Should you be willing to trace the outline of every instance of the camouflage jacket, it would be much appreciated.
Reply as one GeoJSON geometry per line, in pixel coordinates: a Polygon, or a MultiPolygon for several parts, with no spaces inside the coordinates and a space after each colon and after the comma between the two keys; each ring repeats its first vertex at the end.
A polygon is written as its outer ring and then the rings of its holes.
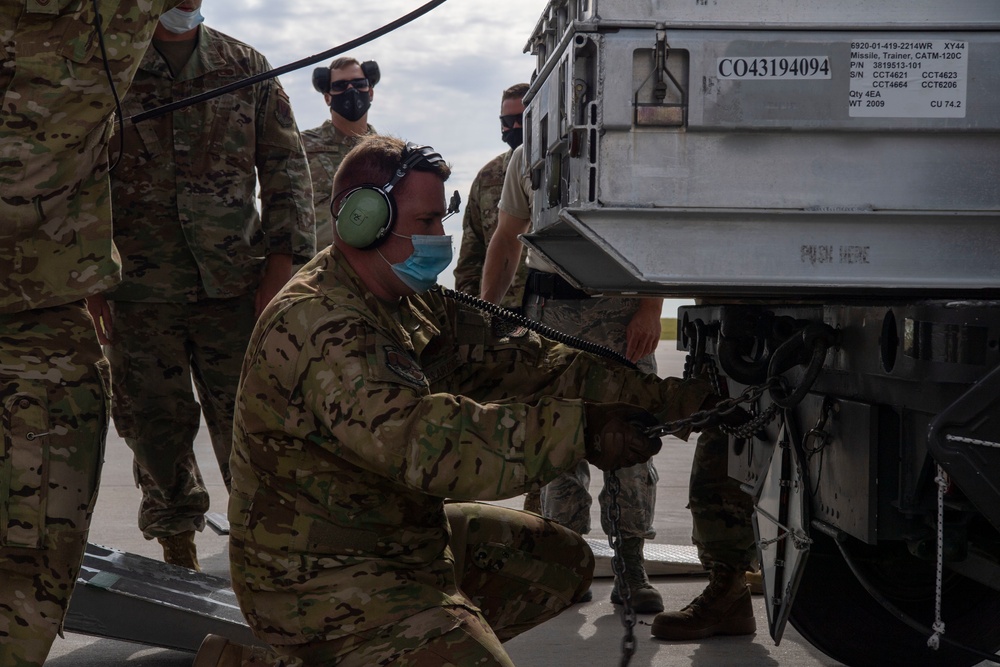
{"type": "MultiPolygon", "coordinates": [[[[488,162],[478,173],[471,186],[464,214],[461,247],[454,273],[456,290],[480,296],[482,271],[488,245],[496,229],[498,220],[498,205],[504,182],[504,177],[512,152],[508,150],[488,162]]],[[[522,261],[519,265],[512,283],[501,303],[504,307],[515,308],[522,306],[527,269],[522,261]]]]}
{"type": "MultiPolygon", "coordinates": [[[[0,9],[0,95],[0,313],[11,313],[68,303],[110,288],[120,277],[119,255],[113,246],[106,148],[112,129],[113,99],[93,26],[94,6],[92,2],[46,3],[35,0],[4,0],[0,9]]],[[[109,64],[118,93],[124,94],[149,43],[159,14],[178,4],[179,0],[148,0],[137,2],[99,0],[105,43],[109,45],[109,64]]]]}
{"type": "MultiPolygon", "coordinates": [[[[114,237],[122,258],[123,281],[108,297],[125,301],[173,302],[237,296],[255,291],[266,255],[285,252],[303,263],[315,254],[314,222],[311,187],[307,163],[286,93],[274,78],[168,114],[126,127],[122,135],[122,158],[111,178],[115,220],[114,237]],[[256,180],[261,184],[261,214],[255,206],[256,180]]],[[[196,49],[177,77],[172,75],[166,61],[154,47],[146,52],[123,107],[128,117],[271,69],[264,57],[248,46],[202,24],[196,49]]]]}
{"type": "Polygon", "coordinates": [[[556,343],[521,329],[499,338],[483,314],[431,292],[389,304],[374,297],[334,247],[322,251],[292,279],[262,314],[250,343],[237,400],[232,465],[231,526],[234,583],[248,621],[257,636],[273,644],[294,644],[357,633],[438,605],[474,606],[456,586],[443,500],[502,499],[539,487],[584,457],[584,400],[621,401],[644,406],[671,420],[699,408],[707,394],[706,386],[643,374],[556,343]]]}
{"type": "MultiPolygon", "coordinates": [[[[359,137],[348,137],[339,132],[329,119],[320,126],[303,132],[302,139],[308,158],[312,182],[316,220],[317,250],[331,245],[333,239],[332,216],[330,208],[334,176],[344,157],[358,141],[359,137]]],[[[376,134],[375,127],[367,125],[367,134],[376,134]]]]}

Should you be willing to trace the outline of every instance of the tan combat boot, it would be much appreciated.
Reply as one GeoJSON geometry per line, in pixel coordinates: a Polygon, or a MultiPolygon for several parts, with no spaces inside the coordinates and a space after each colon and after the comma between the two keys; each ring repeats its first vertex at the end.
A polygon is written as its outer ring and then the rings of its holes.
{"type": "Polygon", "coordinates": [[[183,567],[200,572],[201,568],[198,562],[194,535],[194,531],[188,531],[167,537],[156,538],[164,549],[164,562],[174,565],[183,567]]]}
{"type": "Polygon", "coordinates": [[[654,619],[651,630],[653,637],[670,640],[695,640],[717,635],[746,635],[755,633],[756,625],[749,589],[745,579],[745,573],[726,568],[716,567],[711,570],[709,584],[701,594],[680,611],[660,613],[654,619]]]}
{"type": "Polygon", "coordinates": [[[209,634],[205,637],[191,667],[241,667],[259,664],[253,660],[253,652],[251,648],[233,642],[222,636],[209,634]]]}
{"type": "MultiPolygon", "coordinates": [[[[644,540],[640,538],[627,538],[622,541],[622,555],[625,567],[625,580],[629,587],[632,607],[636,613],[655,613],[662,612],[664,608],[662,597],[658,591],[651,585],[645,572],[643,552],[644,540]]],[[[624,604],[619,589],[619,583],[617,577],[611,595],[611,601],[615,604],[624,604]]]]}

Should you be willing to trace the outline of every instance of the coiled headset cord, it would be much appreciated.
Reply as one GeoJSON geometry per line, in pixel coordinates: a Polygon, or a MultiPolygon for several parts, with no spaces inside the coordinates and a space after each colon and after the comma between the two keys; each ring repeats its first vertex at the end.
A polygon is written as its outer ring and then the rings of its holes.
{"type": "MultiPolygon", "coordinates": [[[[522,326],[546,337],[580,350],[621,363],[630,368],[637,369],[636,365],[612,349],[562,332],[498,305],[471,295],[437,285],[433,288],[446,297],[502,319],[511,324],[522,326]]],[[[616,471],[611,471],[606,478],[605,487],[609,495],[606,517],[611,527],[608,538],[608,543],[612,550],[612,567],[616,580],[621,584],[623,601],[622,622],[626,630],[622,643],[622,656],[620,664],[624,666],[628,665],[635,650],[635,642],[633,629],[636,622],[629,585],[624,578],[624,563],[621,547],[622,541],[619,521],[621,512],[618,500],[620,484],[616,471]]],[[[642,431],[642,426],[637,424],[636,428],[642,431]]]]}
{"type": "Polygon", "coordinates": [[[498,317],[509,323],[526,328],[539,334],[585,352],[618,362],[632,369],[638,368],[634,363],[624,356],[612,349],[560,331],[508,309],[466,293],[456,291],[436,284],[433,289],[438,290],[443,296],[477,309],[490,315],[498,317]]]}

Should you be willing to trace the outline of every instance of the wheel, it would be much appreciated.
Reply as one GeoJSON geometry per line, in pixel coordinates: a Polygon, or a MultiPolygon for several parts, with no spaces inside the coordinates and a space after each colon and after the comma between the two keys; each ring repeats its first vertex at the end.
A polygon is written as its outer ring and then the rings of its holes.
{"type": "MultiPolygon", "coordinates": [[[[789,617],[791,624],[814,646],[829,656],[851,667],[959,667],[977,665],[982,657],[942,642],[936,652],[927,646],[928,635],[909,626],[888,611],[867,592],[849,568],[843,556],[831,538],[813,531],[814,542],[789,617]]],[[[881,544],[874,548],[851,539],[847,550],[868,583],[900,610],[928,628],[934,623],[935,579],[934,564],[914,558],[902,544],[881,544]]],[[[1000,593],[964,577],[946,571],[944,576],[942,618],[945,624],[947,638],[989,653],[1000,650],[1000,593]]]]}

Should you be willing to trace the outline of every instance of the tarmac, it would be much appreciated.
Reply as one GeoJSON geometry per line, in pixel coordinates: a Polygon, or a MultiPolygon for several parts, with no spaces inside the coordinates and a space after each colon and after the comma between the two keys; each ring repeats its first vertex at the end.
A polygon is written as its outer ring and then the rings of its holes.
{"type": "MultiPolygon", "coordinates": [[[[778,646],[770,639],[763,597],[754,597],[757,635],[738,637],[718,637],[696,642],[662,642],[650,636],[651,615],[640,615],[635,630],[637,649],[629,664],[638,667],[749,667],[760,666],[829,667],[842,664],[829,658],[804,641],[789,624],[778,646]]],[[[559,616],[505,644],[514,663],[520,667],[620,665],[624,630],[617,607],[609,602],[612,580],[605,576],[594,581],[594,601],[572,607],[559,616]]],[[[112,428],[109,433],[100,491],[89,542],[156,559],[163,558],[158,543],[143,539],[136,525],[140,495],[133,481],[131,452],[112,428]]],[[[72,633],[55,641],[46,665],[53,667],[112,667],[118,665],[161,667],[189,667],[194,659],[191,653],[72,633]]],[[[659,473],[655,546],[676,545],[690,551],[691,517],[685,506],[694,443],[668,437],[654,462],[659,473]]],[[[653,583],[664,597],[666,609],[680,609],[703,590],[707,580],[703,573],[653,577],[653,583]]],[[[213,456],[206,430],[202,427],[196,442],[197,457],[212,499],[211,511],[226,514],[227,495],[213,456]]],[[[196,538],[200,563],[206,573],[229,578],[227,539],[208,528],[196,538]]],[[[681,375],[684,356],[666,339],[656,351],[660,376],[681,375]]],[[[607,542],[600,528],[596,496],[600,489],[598,474],[590,489],[595,498],[591,539],[607,542]]],[[[500,504],[520,508],[521,497],[500,504]]],[[[681,568],[691,573],[698,568],[681,568]]]]}

